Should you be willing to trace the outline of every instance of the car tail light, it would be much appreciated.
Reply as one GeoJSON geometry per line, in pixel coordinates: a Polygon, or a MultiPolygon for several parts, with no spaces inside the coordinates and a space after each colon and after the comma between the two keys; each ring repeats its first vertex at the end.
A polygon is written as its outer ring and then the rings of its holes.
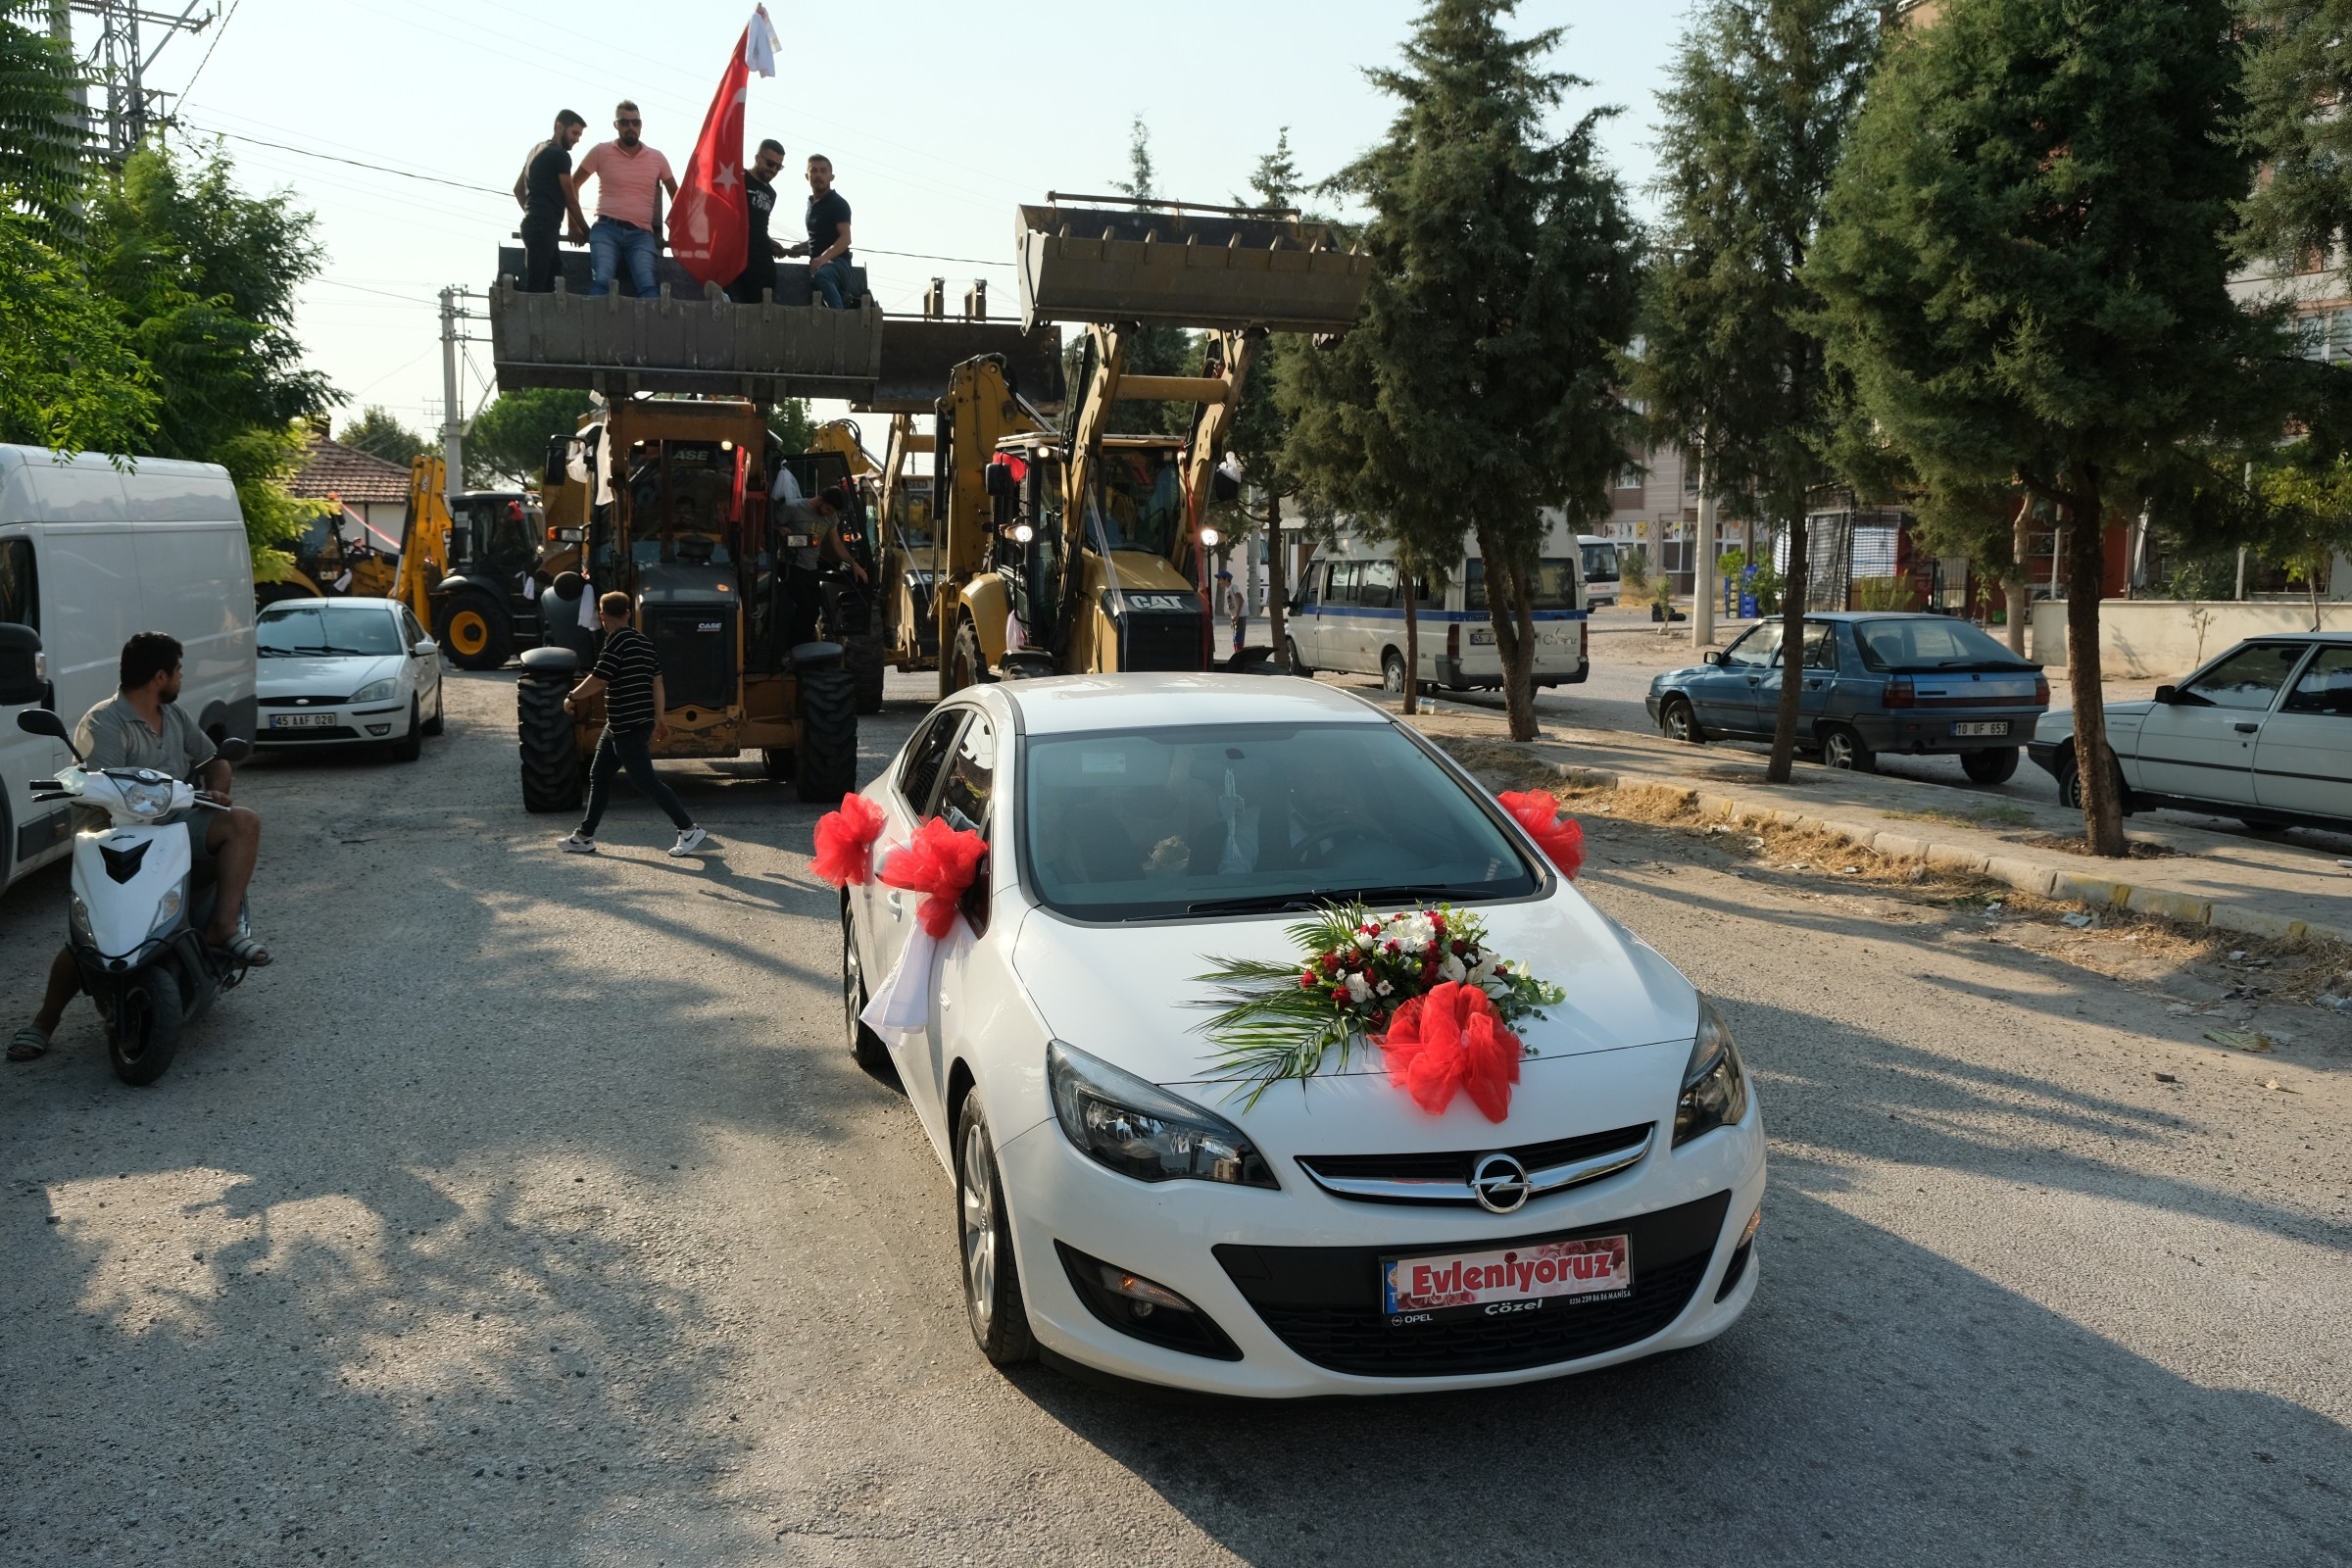
{"type": "Polygon", "coordinates": [[[2035,706],[2046,708],[2050,700],[2051,690],[2046,676],[2036,674],[2034,701],[2035,706]]]}
{"type": "Polygon", "coordinates": [[[1460,657],[1461,631],[1460,621],[1448,622],[1446,641],[1446,658],[1451,661],[1458,661],[1460,657]]]}
{"type": "Polygon", "coordinates": [[[1913,683],[1909,678],[1897,677],[1888,680],[1882,689],[1882,706],[1887,709],[1910,709],[1916,707],[1916,695],[1913,683]]]}

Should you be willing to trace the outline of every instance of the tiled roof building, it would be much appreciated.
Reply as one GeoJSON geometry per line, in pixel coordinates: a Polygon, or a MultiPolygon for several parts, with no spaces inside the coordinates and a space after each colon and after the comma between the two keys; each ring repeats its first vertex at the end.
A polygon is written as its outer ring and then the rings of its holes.
{"type": "Polygon", "coordinates": [[[310,434],[305,462],[288,486],[294,496],[306,499],[326,499],[330,494],[355,507],[371,504],[405,507],[410,478],[409,468],[335,441],[322,433],[310,434]]]}

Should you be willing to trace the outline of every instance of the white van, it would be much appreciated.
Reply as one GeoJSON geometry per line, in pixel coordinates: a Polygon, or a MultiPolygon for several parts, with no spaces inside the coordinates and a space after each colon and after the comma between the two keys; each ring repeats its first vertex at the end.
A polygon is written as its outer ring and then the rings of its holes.
{"type": "Polygon", "coordinates": [[[1588,608],[1619,605],[1621,592],[1621,572],[1617,545],[1611,539],[1594,535],[1580,535],[1577,540],[1588,608]]]}
{"type": "Polygon", "coordinates": [[[64,745],[18,730],[16,716],[24,707],[48,707],[73,726],[87,709],[117,691],[121,647],[136,631],[164,631],[184,644],[182,706],[214,739],[254,737],[257,714],[253,579],[246,532],[232,483],[220,466],[148,458],[119,470],[103,456],[88,453],[63,460],[46,449],[0,445],[0,886],[70,852],[70,816],[62,806],[35,809],[24,786],[71,760],[64,745]]]}
{"type": "MultiPolygon", "coordinates": [[[[1405,653],[1404,612],[1392,546],[1344,538],[1336,550],[1309,563],[1290,607],[1287,628],[1293,669],[1304,674],[1319,669],[1379,675],[1390,692],[1402,692],[1405,653]]],[[[1420,658],[1418,684],[1455,690],[1501,687],[1501,666],[1487,605],[1483,564],[1471,539],[1466,555],[1452,564],[1443,595],[1431,595],[1425,582],[1415,606],[1420,658]]],[[[1541,687],[1584,682],[1589,672],[1585,626],[1587,612],[1579,558],[1568,539],[1556,531],[1543,555],[1534,587],[1535,683],[1541,687]]]]}

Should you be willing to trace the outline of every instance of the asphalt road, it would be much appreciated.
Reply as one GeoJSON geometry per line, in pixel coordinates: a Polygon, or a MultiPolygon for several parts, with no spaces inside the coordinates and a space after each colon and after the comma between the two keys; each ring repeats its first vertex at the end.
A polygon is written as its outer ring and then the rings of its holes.
{"type": "MultiPolygon", "coordinates": [[[[44,1061],[0,1069],[0,1562],[513,1564],[2338,1563],[2352,1555],[2351,1021],[2321,1017],[2270,1057],[2229,1054],[2166,1011],[2161,976],[2124,985],[1988,937],[1982,917],[1740,869],[1688,839],[1595,821],[1589,892],[1723,999],[1763,1092],[1775,1157],[1754,1309],[1722,1341],[1671,1360],[1494,1394],[1285,1406],[1188,1403],[982,1363],[961,1321],[948,1186],[901,1099],[855,1068],[838,1035],[833,898],[805,868],[814,810],[739,765],[667,769],[718,844],[701,863],[666,860],[667,824],[625,797],[594,860],[555,853],[561,822],[523,815],[515,793],[509,678],[453,677],[450,733],[414,765],[309,758],[253,764],[239,790],[268,822],[256,920],[279,960],[220,1005],[158,1087],[116,1085],[85,1004],[44,1061]]],[[[25,1014],[64,923],[59,870],[0,899],[0,1018],[25,1014]]],[[[911,704],[867,726],[869,770],[911,726],[911,704]]]]}

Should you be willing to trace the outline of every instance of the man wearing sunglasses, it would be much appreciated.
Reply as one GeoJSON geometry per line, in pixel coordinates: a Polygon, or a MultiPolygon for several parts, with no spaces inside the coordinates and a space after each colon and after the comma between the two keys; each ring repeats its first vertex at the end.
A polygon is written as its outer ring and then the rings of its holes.
{"type": "Polygon", "coordinates": [[[656,263],[660,252],[660,199],[663,190],[674,201],[677,183],[665,156],[640,141],[641,116],[636,104],[624,99],[615,107],[615,139],[596,146],[581,161],[574,175],[574,189],[593,175],[598,183],[596,220],[589,230],[592,270],[590,297],[606,296],[625,262],[633,295],[650,299],[658,294],[656,263]]]}

